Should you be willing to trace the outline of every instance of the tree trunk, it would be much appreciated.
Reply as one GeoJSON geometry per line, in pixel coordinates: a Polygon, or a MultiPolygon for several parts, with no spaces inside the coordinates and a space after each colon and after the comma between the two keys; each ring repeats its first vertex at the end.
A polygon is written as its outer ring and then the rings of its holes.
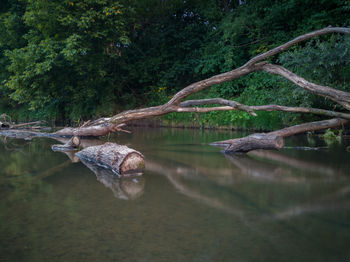
{"type": "Polygon", "coordinates": [[[301,124],[275,131],[267,133],[254,134],[246,137],[215,142],[214,142],[209,145],[220,146],[226,146],[225,153],[244,153],[248,152],[252,150],[261,149],[279,149],[283,148],[284,144],[283,138],[297,134],[304,133],[310,131],[314,131],[337,127],[345,124],[350,121],[345,119],[336,118],[336,119],[325,120],[301,124]]]}
{"type": "Polygon", "coordinates": [[[227,153],[245,153],[257,149],[281,149],[284,145],[284,141],[283,137],[277,135],[261,133],[256,133],[243,138],[240,138],[223,141],[217,142],[212,143],[211,145],[222,146],[227,146],[224,152],[227,153]]]}
{"type": "Polygon", "coordinates": [[[102,145],[88,147],[75,154],[81,159],[87,160],[105,168],[109,168],[115,173],[119,175],[136,175],[142,173],[145,167],[143,155],[139,152],[135,150],[131,149],[126,146],[116,144],[108,142],[102,145]]]}

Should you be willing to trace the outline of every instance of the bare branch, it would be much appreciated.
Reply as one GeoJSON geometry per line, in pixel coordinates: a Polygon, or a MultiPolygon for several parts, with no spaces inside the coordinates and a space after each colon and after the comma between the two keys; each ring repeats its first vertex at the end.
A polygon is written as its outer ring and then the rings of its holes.
{"type": "Polygon", "coordinates": [[[262,65],[267,62],[263,62],[261,63],[247,66],[243,66],[228,72],[222,74],[216,75],[208,79],[203,80],[192,84],[186,87],[174,95],[174,97],[167,103],[163,106],[166,107],[172,105],[178,106],[182,100],[190,95],[200,91],[208,87],[218,84],[234,80],[241,77],[253,72],[262,70],[262,65]]]}
{"type": "Polygon", "coordinates": [[[331,33],[337,33],[350,34],[350,28],[336,27],[328,27],[322,29],[305,34],[298,37],[273,49],[266,52],[257,56],[256,56],[247,62],[244,66],[249,66],[254,64],[257,62],[265,60],[269,57],[270,57],[277,54],[298,43],[312,38],[318,36],[331,33]]]}
{"type": "Polygon", "coordinates": [[[350,121],[348,120],[336,118],[327,120],[312,122],[302,124],[267,133],[262,133],[254,134],[241,138],[232,139],[221,141],[211,143],[211,145],[218,146],[226,146],[225,153],[235,153],[248,152],[252,150],[259,149],[281,149],[284,145],[283,138],[297,134],[303,133],[309,131],[314,131],[337,127],[345,124],[350,121]]]}
{"type": "Polygon", "coordinates": [[[180,106],[184,108],[184,107],[200,105],[217,104],[225,105],[231,107],[230,111],[231,110],[233,109],[237,110],[241,110],[246,112],[254,116],[257,116],[249,106],[247,106],[235,101],[223,99],[221,98],[213,98],[209,99],[193,100],[188,100],[181,103],[180,106]]]}
{"type": "Polygon", "coordinates": [[[31,122],[19,124],[11,125],[10,128],[21,128],[25,126],[28,126],[37,124],[41,124],[43,122],[41,121],[34,121],[36,122],[31,122]]]}
{"type": "Polygon", "coordinates": [[[244,111],[256,116],[255,111],[278,111],[298,113],[309,113],[318,115],[334,117],[348,119],[350,120],[350,114],[321,109],[314,108],[298,107],[290,107],[286,106],[274,105],[248,106],[235,101],[218,98],[211,98],[213,99],[189,100],[185,101],[180,104],[180,108],[177,109],[176,112],[203,112],[220,111],[239,110],[244,111]],[[228,105],[223,107],[209,107],[205,108],[201,107],[189,107],[187,106],[206,105],[210,104],[217,104],[228,105]]]}
{"type": "Polygon", "coordinates": [[[253,108],[234,102],[221,101],[225,107],[218,107],[209,109],[205,108],[192,108],[185,106],[188,101],[181,105],[181,101],[187,97],[208,87],[233,80],[257,71],[263,71],[281,75],[294,82],[303,88],[316,94],[325,96],[343,105],[345,108],[350,109],[350,94],[345,92],[313,84],[281,67],[267,64],[264,60],[287,49],[287,48],[300,42],[318,36],[331,33],[339,33],[350,34],[350,28],[334,27],[329,27],[323,29],[308,33],[298,37],[265,53],[259,55],[251,59],[244,65],[231,71],[217,75],[201,81],[192,84],[184,88],[173,96],[173,98],[164,105],[140,109],[126,111],[109,118],[101,118],[95,121],[90,122],[87,126],[75,129],[64,129],[55,133],[55,135],[63,135],[67,136],[71,135],[88,136],[101,136],[118,130],[116,126],[130,121],[135,120],[164,115],[173,112],[209,112],[214,110],[242,110],[254,115],[253,110],[275,110],[292,112],[313,113],[323,115],[340,117],[349,119],[347,115],[339,115],[340,113],[318,109],[307,109],[303,108],[299,109],[271,105],[267,106],[263,109],[258,107],[253,108]]]}
{"type": "Polygon", "coordinates": [[[304,89],[314,94],[326,97],[342,105],[347,109],[350,110],[350,93],[337,90],[327,86],[323,86],[312,83],[299,76],[295,74],[283,67],[278,65],[266,64],[262,67],[264,71],[269,73],[276,74],[282,76],[287,79],[304,89]]]}
{"type": "Polygon", "coordinates": [[[330,128],[333,128],[341,126],[349,122],[349,120],[337,118],[326,120],[306,123],[289,127],[279,130],[271,132],[268,134],[278,135],[284,137],[292,136],[293,135],[308,132],[322,130],[330,128]]]}

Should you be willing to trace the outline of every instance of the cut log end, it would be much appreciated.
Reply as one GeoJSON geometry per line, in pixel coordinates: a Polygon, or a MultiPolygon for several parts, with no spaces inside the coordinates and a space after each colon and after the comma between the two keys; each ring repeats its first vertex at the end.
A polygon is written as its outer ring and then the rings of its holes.
{"type": "Polygon", "coordinates": [[[51,147],[53,151],[70,151],[75,150],[79,147],[80,143],[81,142],[79,137],[75,136],[73,136],[68,142],[62,145],[52,145],[52,147],[51,147]]]}
{"type": "Polygon", "coordinates": [[[143,171],[145,167],[144,159],[143,156],[136,152],[133,152],[126,156],[119,169],[119,173],[122,174],[133,174],[138,173],[143,171]]]}
{"type": "Polygon", "coordinates": [[[280,149],[284,147],[284,138],[280,136],[276,136],[274,143],[275,149],[280,149]]]}

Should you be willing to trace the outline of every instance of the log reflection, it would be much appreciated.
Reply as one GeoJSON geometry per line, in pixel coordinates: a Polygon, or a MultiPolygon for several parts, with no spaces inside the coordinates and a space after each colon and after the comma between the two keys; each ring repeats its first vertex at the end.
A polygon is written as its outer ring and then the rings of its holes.
{"type": "Polygon", "coordinates": [[[145,184],[145,180],[143,176],[118,177],[115,173],[107,169],[96,166],[85,160],[80,161],[91,170],[96,176],[98,181],[111,190],[116,198],[127,200],[131,200],[136,199],[143,195],[144,191],[145,184]]]}
{"type": "MultiPolygon", "coordinates": [[[[350,191],[345,185],[337,186],[337,182],[348,181],[344,171],[319,163],[311,162],[285,155],[278,151],[251,151],[248,155],[224,155],[234,165],[215,168],[191,164],[175,163],[163,155],[146,161],[146,170],[165,176],[171,184],[178,192],[207,206],[233,215],[250,225],[263,223],[275,220],[283,220],[311,213],[319,213],[350,208],[350,203],[347,198],[350,191]],[[263,197],[264,192],[258,193],[240,189],[250,184],[258,184],[262,182],[271,182],[271,189],[276,190],[275,185],[283,187],[289,184],[300,186],[307,184],[316,189],[323,183],[333,183],[336,187],[331,192],[319,194],[318,190],[312,191],[307,191],[307,198],[301,199],[272,211],[270,205],[279,204],[278,199],[271,203],[263,197]],[[202,189],[203,184],[209,186],[210,190],[225,189],[221,191],[233,192],[220,197],[220,193],[213,197],[213,193],[202,189]],[[247,207],[243,199],[249,199],[258,209],[252,212],[251,207],[247,207]],[[300,175],[300,171],[313,176],[300,175]],[[238,198],[236,193],[241,194],[238,198]]],[[[88,168],[94,172],[99,182],[103,184],[113,192],[114,196],[120,199],[136,199],[143,195],[146,177],[126,177],[120,178],[110,171],[96,166],[86,161],[82,161],[88,168]]],[[[82,147],[105,144],[104,140],[90,139],[82,139],[82,147]]],[[[75,157],[74,152],[64,152],[73,162],[80,161],[75,157]]],[[[283,196],[283,192],[276,192],[276,196],[283,196]]],[[[68,140],[62,139],[63,144],[68,140]]],[[[266,191],[270,191],[267,186],[266,191]]]]}
{"type": "Polygon", "coordinates": [[[312,163],[294,158],[275,152],[263,154],[254,154],[258,156],[270,157],[275,162],[268,162],[245,155],[224,156],[238,168],[232,168],[231,175],[233,179],[226,185],[219,181],[212,179],[213,175],[210,175],[210,179],[205,179],[208,175],[204,168],[176,165],[173,168],[165,158],[162,162],[153,159],[146,162],[146,170],[164,175],[179,193],[206,205],[236,216],[249,225],[258,224],[276,220],[283,220],[312,213],[322,213],[350,209],[350,202],[348,198],[350,191],[350,186],[344,185],[343,181],[348,181],[346,176],[336,176],[344,172],[321,164],[312,163]],[[301,189],[305,198],[300,198],[296,195],[296,199],[285,206],[281,205],[283,200],[279,201],[279,197],[285,197],[285,195],[298,194],[301,189]],[[217,192],[233,192],[220,197],[220,193],[214,197],[212,192],[203,189],[204,184],[211,186],[212,190],[220,190],[217,192]],[[317,173],[317,177],[313,176],[297,175],[296,170],[305,170],[317,173]],[[266,180],[270,184],[264,184],[264,188],[256,192],[250,190],[252,185],[258,185],[266,180]],[[320,187],[324,188],[324,183],[332,183],[332,189],[325,191],[319,189],[320,187]],[[255,211],[251,209],[252,205],[258,207],[255,211]],[[278,158],[283,160],[276,165],[278,158]],[[303,184],[308,184],[307,188],[303,184]],[[246,206],[249,201],[250,206],[246,206]]]}
{"type": "Polygon", "coordinates": [[[146,161],[146,170],[156,173],[160,174],[165,175],[171,184],[181,193],[193,199],[198,200],[203,203],[207,205],[237,216],[243,219],[243,212],[237,208],[233,208],[225,204],[216,198],[206,196],[198,192],[192,188],[190,188],[183,184],[180,179],[181,176],[187,176],[191,175],[190,169],[184,168],[172,168],[153,161],[146,161]]]}
{"type": "Polygon", "coordinates": [[[250,179],[264,180],[276,183],[306,183],[318,180],[318,181],[337,182],[345,180],[349,180],[347,176],[344,176],[345,172],[340,169],[335,169],[320,163],[311,162],[302,160],[273,151],[262,150],[250,151],[248,155],[225,155],[225,157],[237,167],[241,170],[241,175],[247,175],[250,179]],[[314,176],[297,176],[295,171],[300,172],[300,171],[314,174],[314,176]]]}
{"type": "Polygon", "coordinates": [[[313,172],[315,172],[329,176],[339,175],[343,173],[339,170],[336,170],[328,166],[318,163],[308,161],[304,161],[290,156],[285,155],[276,151],[264,150],[256,150],[250,152],[249,155],[258,157],[274,161],[279,163],[284,164],[297,169],[302,170],[313,172]]]}
{"type": "Polygon", "coordinates": [[[323,195],[311,201],[308,201],[304,203],[286,208],[286,209],[279,211],[273,215],[273,219],[282,220],[293,218],[293,217],[303,215],[314,213],[318,213],[343,210],[350,210],[350,202],[347,198],[347,196],[350,192],[350,186],[345,186],[329,194],[323,195]]]}

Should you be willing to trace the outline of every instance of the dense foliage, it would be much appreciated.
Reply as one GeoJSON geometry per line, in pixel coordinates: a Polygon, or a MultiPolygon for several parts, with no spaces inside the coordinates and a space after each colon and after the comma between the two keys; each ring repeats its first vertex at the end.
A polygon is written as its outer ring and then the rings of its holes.
{"type": "MultiPolygon", "coordinates": [[[[18,119],[50,119],[58,121],[71,120],[76,121],[115,113],[126,109],[163,103],[177,91],[190,83],[218,73],[229,71],[245,63],[249,58],[276,46],[298,35],[328,26],[350,26],[350,0],[278,0],[274,1],[264,0],[229,1],[213,0],[175,0],[171,1],[151,0],[117,1],[107,0],[9,0],[0,6],[0,111],[10,114],[18,119]]],[[[350,91],[350,38],[345,36],[329,35],[301,44],[274,58],[273,62],[281,64],[298,74],[315,82],[350,91]]],[[[263,73],[256,73],[238,80],[211,88],[194,97],[220,97],[237,100],[251,105],[271,103],[332,108],[332,103],[311,95],[280,78],[263,73]]],[[[299,122],[305,116],[262,112],[258,118],[240,112],[212,112],[204,115],[186,114],[172,114],[164,118],[170,122],[187,122],[205,126],[221,125],[270,129],[283,125],[299,122]]]]}

